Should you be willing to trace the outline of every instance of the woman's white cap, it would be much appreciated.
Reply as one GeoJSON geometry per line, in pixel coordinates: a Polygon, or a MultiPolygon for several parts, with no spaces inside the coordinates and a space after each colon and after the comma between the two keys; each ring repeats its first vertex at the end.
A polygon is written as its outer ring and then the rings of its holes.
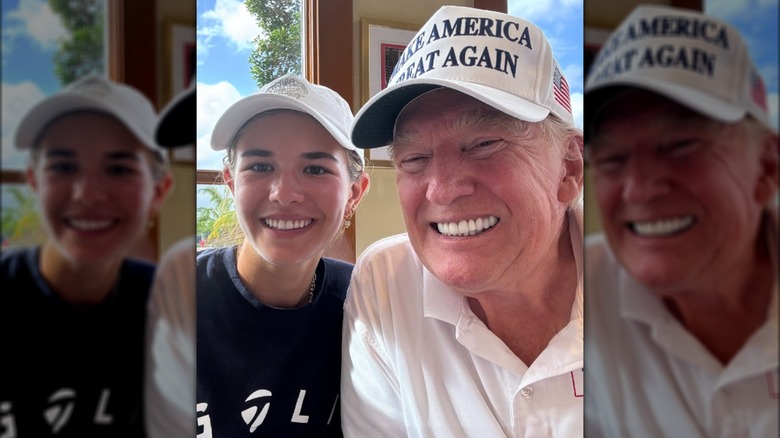
{"type": "MultiPolygon", "coordinates": [[[[288,109],[303,112],[312,116],[347,150],[357,150],[348,137],[349,128],[354,117],[348,103],[336,92],[327,87],[310,83],[306,79],[296,75],[288,74],[272,81],[261,88],[257,93],[241,99],[230,106],[217,121],[211,136],[211,146],[213,150],[224,150],[228,148],[239,129],[250,119],[257,114],[271,110],[288,109]]],[[[362,160],[362,154],[358,153],[362,160]]]]}
{"type": "Polygon", "coordinates": [[[158,119],[157,114],[152,104],[144,95],[134,88],[127,85],[114,82],[100,75],[89,75],[71,83],[60,91],[36,104],[26,113],[16,131],[14,143],[18,149],[30,149],[46,128],[56,119],[70,113],[84,111],[94,111],[108,114],[119,120],[146,146],[153,151],[162,151],[155,140],[154,134],[158,119]]]}

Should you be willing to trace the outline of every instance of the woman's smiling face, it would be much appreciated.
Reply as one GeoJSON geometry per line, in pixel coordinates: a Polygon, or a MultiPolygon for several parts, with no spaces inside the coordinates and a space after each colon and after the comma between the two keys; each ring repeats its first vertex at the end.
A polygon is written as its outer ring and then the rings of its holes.
{"type": "Polygon", "coordinates": [[[320,123],[306,113],[286,110],[273,112],[250,121],[241,131],[235,145],[235,163],[229,171],[228,184],[234,195],[238,219],[246,238],[260,256],[274,264],[296,263],[321,256],[341,228],[346,211],[355,194],[356,183],[350,182],[347,152],[320,123]]]}

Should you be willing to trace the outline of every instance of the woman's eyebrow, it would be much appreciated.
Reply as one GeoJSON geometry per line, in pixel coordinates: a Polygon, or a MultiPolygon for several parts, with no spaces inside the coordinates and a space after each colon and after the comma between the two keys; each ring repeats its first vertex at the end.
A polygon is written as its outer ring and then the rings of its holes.
{"type": "Polygon", "coordinates": [[[325,152],[306,152],[301,155],[304,158],[313,160],[320,159],[326,159],[331,160],[338,163],[338,159],[333,155],[329,153],[325,152]]]}
{"type": "Polygon", "coordinates": [[[259,149],[249,149],[249,150],[242,152],[241,155],[243,157],[268,157],[273,156],[273,152],[269,150],[259,149]]]}

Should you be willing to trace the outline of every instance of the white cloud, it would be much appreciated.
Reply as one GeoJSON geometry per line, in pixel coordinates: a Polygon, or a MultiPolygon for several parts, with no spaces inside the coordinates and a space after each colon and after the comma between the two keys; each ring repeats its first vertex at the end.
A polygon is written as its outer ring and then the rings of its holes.
{"type": "Polygon", "coordinates": [[[580,64],[569,64],[562,68],[570,88],[572,91],[576,89],[581,90],[583,86],[584,77],[583,74],[583,66],[580,64]]]}
{"type": "Polygon", "coordinates": [[[222,169],[222,159],[224,152],[213,151],[210,146],[211,133],[217,121],[227,109],[231,105],[244,96],[229,82],[223,81],[216,84],[206,84],[198,81],[196,90],[197,96],[197,167],[203,169],[212,169],[217,170],[222,169]]]}
{"type": "Polygon", "coordinates": [[[779,86],[778,82],[778,78],[780,69],[777,64],[766,64],[757,66],[759,68],[761,76],[762,76],[766,84],[767,89],[772,90],[776,90],[779,86]]]}
{"type": "Polygon", "coordinates": [[[705,2],[705,13],[718,17],[727,21],[730,21],[747,13],[751,8],[748,1],[720,0],[708,0],[705,2]]]}
{"type": "Polygon", "coordinates": [[[572,55],[581,58],[582,50],[582,40],[576,40],[571,37],[564,34],[556,34],[545,32],[545,34],[553,50],[553,54],[558,61],[562,63],[562,59],[568,55],[572,55]]]}
{"type": "Polygon", "coordinates": [[[535,23],[535,22],[546,18],[556,2],[555,0],[510,0],[508,3],[508,13],[535,23]]]}
{"type": "Polygon", "coordinates": [[[780,130],[780,97],[777,92],[768,94],[768,105],[770,121],[775,130],[780,130]]]}
{"type": "Polygon", "coordinates": [[[8,12],[3,24],[3,50],[12,49],[12,39],[25,35],[31,38],[43,49],[50,50],[57,48],[60,41],[69,37],[67,30],[63,26],[59,16],[53,12],[46,1],[27,0],[19,1],[18,9],[8,12]],[[6,25],[10,26],[6,35],[6,25]]]}
{"type": "Polygon", "coordinates": [[[706,14],[711,15],[730,22],[741,20],[748,22],[756,21],[756,17],[764,17],[767,11],[777,11],[777,0],[749,0],[745,1],[723,0],[706,0],[704,3],[704,10],[706,14]]]}
{"type": "Polygon", "coordinates": [[[554,23],[561,23],[564,18],[568,16],[570,12],[574,11],[578,13],[578,17],[581,21],[582,0],[509,0],[507,10],[510,15],[516,16],[532,22],[538,24],[542,22],[554,23]]]}
{"type": "Polygon", "coordinates": [[[2,152],[3,168],[21,169],[26,165],[27,153],[18,152],[13,143],[13,138],[17,127],[28,110],[34,105],[46,96],[36,85],[29,81],[26,81],[21,83],[12,85],[6,83],[2,83],[0,96],[2,96],[2,152]]]}
{"type": "Polygon", "coordinates": [[[580,130],[584,129],[584,120],[583,116],[584,112],[583,105],[584,107],[583,93],[578,92],[571,94],[571,99],[572,111],[574,119],[575,124],[580,130]]]}
{"type": "Polygon", "coordinates": [[[227,39],[229,44],[239,51],[251,50],[254,38],[261,32],[254,18],[244,6],[243,1],[233,0],[217,0],[213,9],[205,12],[201,16],[205,25],[199,26],[197,32],[199,36],[198,41],[200,47],[201,40],[206,42],[215,37],[222,37],[227,39]]]}

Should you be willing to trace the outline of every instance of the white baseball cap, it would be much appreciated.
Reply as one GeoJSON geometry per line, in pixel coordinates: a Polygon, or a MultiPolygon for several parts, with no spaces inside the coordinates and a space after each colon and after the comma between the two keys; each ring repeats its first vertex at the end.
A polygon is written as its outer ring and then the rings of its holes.
{"type": "Polygon", "coordinates": [[[747,47],[738,30],[726,22],[691,10],[661,6],[640,5],[629,14],[603,45],[590,68],[585,87],[585,109],[593,122],[600,107],[619,90],[638,88],[654,92],[718,121],[730,123],[738,121],[749,114],[771,129],[768,114],[766,87],[751,58],[747,47]]]}
{"type": "Polygon", "coordinates": [[[426,92],[441,87],[451,88],[473,97],[507,114],[525,121],[540,122],[552,113],[570,125],[574,125],[568,84],[554,56],[549,42],[541,29],[527,20],[497,12],[458,6],[442,6],[423,26],[407,46],[399,59],[386,88],[375,95],[359,110],[351,130],[352,141],[360,148],[382,147],[392,142],[395,121],[403,108],[414,99],[426,92]]]}
{"type": "MultiPolygon", "coordinates": [[[[217,121],[211,136],[211,146],[213,150],[224,150],[228,148],[239,129],[253,116],[266,111],[280,109],[288,109],[303,112],[312,116],[346,149],[356,151],[355,145],[349,140],[348,131],[354,117],[349,105],[338,93],[324,86],[310,83],[306,79],[296,75],[289,74],[271,81],[254,94],[239,100],[230,106],[217,121]]],[[[362,153],[357,154],[363,160],[362,153]]]]}
{"type": "Polygon", "coordinates": [[[14,143],[18,149],[30,149],[42,133],[55,119],[70,113],[82,111],[93,111],[105,113],[114,117],[126,126],[145,146],[154,151],[161,151],[154,138],[154,131],[158,120],[156,112],[151,102],[139,91],[127,85],[114,82],[100,75],[88,75],[73,82],[58,92],[36,104],[26,113],[16,131],[14,143]]]}

